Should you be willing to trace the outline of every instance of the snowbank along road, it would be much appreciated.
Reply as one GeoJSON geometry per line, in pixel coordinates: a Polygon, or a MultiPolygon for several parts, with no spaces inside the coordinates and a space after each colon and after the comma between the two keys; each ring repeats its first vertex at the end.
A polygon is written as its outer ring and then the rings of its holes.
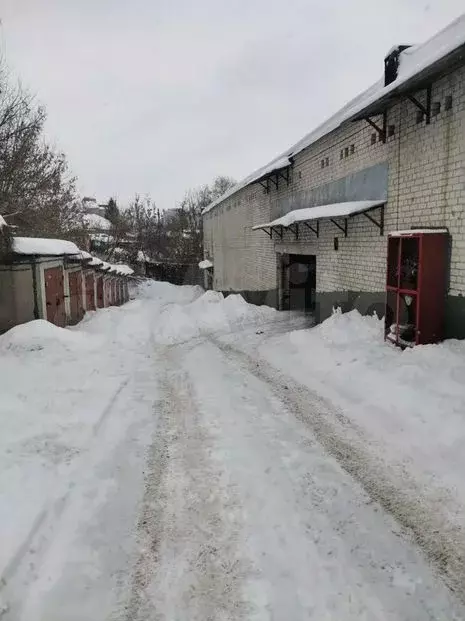
{"type": "MultiPolygon", "coordinates": [[[[340,379],[354,368],[387,391],[395,380],[380,367],[392,359],[399,368],[407,359],[399,352],[384,349],[378,320],[353,315],[333,317],[320,327],[308,329],[306,318],[248,305],[239,297],[153,282],[140,290],[137,299],[122,307],[88,315],[79,327],[63,330],[40,321],[17,327],[0,338],[2,407],[0,530],[0,617],[2,621],[92,621],[319,620],[465,620],[463,507],[465,494],[452,473],[462,458],[443,435],[426,468],[422,452],[411,436],[435,425],[433,413],[422,417],[408,405],[402,416],[413,419],[390,435],[379,421],[390,416],[352,381],[350,387],[340,379]],[[367,422],[366,408],[379,423],[367,422]],[[353,340],[366,346],[354,351],[353,340]]],[[[439,355],[443,372],[465,359],[465,350],[451,344],[430,351],[420,369],[432,370],[430,401],[446,405],[441,392],[446,382],[434,365],[439,355]]],[[[465,432],[455,414],[465,402],[464,390],[447,374],[448,411],[457,439],[465,432]]],[[[404,379],[400,392],[416,389],[404,379]]]]}

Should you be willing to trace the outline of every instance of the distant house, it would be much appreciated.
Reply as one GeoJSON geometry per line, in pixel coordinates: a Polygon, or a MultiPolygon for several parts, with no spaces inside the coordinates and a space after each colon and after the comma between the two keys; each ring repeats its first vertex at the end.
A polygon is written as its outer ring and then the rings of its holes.
{"type": "Polygon", "coordinates": [[[95,198],[85,197],[82,201],[84,213],[84,220],[88,228],[90,244],[88,250],[96,252],[105,252],[108,247],[114,242],[114,238],[110,233],[112,224],[105,216],[106,205],[98,204],[95,198]]]}

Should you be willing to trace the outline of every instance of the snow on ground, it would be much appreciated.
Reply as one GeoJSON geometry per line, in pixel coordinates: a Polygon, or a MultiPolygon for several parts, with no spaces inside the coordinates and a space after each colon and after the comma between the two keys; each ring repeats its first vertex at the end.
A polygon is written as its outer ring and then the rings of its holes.
{"type": "Polygon", "coordinates": [[[165,344],[180,343],[204,334],[228,331],[252,322],[257,325],[272,320],[278,312],[269,307],[261,307],[249,305],[240,295],[230,295],[225,298],[222,293],[214,291],[207,291],[188,304],[181,305],[177,304],[165,307],[161,313],[154,332],[154,337],[158,343],[165,344]]]}
{"type": "Polygon", "coordinates": [[[457,490],[454,503],[444,502],[446,508],[461,506],[463,458],[460,452],[465,394],[459,383],[465,367],[465,347],[456,341],[403,353],[383,343],[379,319],[338,314],[309,331],[306,318],[246,304],[242,298],[161,283],[140,286],[136,299],[123,306],[87,314],[79,325],[65,330],[37,320],[0,335],[0,425],[0,616],[3,621],[150,621],[325,619],[401,621],[465,619],[463,581],[457,586],[465,534],[458,528],[451,539],[447,521],[436,522],[435,506],[422,498],[430,488],[457,490]],[[409,503],[411,480],[424,482],[427,487],[409,503]],[[413,506],[423,527],[423,538],[411,516],[413,506]],[[393,476],[400,462],[402,477],[393,476]]]}
{"type": "Polygon", "coordinates": [[[343,408],[346,415],[385,447],[392,457],[408,463],[415,471],[439,482],[459,496],[461,502],[465,507],[465,481],[462,474],[465,470],[465,387],[463,381],[465,374],[465,342],[453,340],[437,345],[423,346],[402,351],[385,343],[383,337],[383,321],[373,317],[363,317],[356,310],[345,314],[337,313],[314,329],[295,331],[266,341],[259,351],[268,361],[300,382],[329,398],[343,408]]]}

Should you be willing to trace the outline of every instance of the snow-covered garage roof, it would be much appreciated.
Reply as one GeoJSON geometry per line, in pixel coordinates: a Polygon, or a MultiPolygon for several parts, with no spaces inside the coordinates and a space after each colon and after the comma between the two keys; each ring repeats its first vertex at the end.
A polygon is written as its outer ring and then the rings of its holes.
{"type": "Polygon", "coordinates": [[[252,227],[253,230],[265,229],[275,227],[282,227],[287,228],[296,223],[327,218],[344,217],[353,216],[382,205],[386,202],[385,198],[380,200],[347,202],[337,203],[300,209],[292,211],[279,218],[267,223],[260,224],[252,227]]]}
{"type": "Polygon", "coordinates": [[[110,221],[104,217],[97,214],[89,213],[84,215],[84,220],[89,227],[93,229],[104,231],[109,230],[112,225],[110,221]]]}
{"type": "Polygon", "coordinates": [[[419,88],[426,79],[430,80],[447,66],[452,64],[458,60],[457,56],[464,60],[463,54],[465,46],[465,13],[444,29],[422,44],[410,47],[400,53],[397,77],[389,84],[385,86],[384,76],[365,91],[349,102],[334,115],[282,154],[263,167],[255,171],[233,187],[205,208],[204,214],[243,188],[257,181],[267,174],[273,171],[283,160],[294,156],[318,140],[340,127],[343,123],[379,113],[388,103],[406,92],[419,88]]]}
{"type": "Polygon", "coordinates": [[[92,257],[92,259],[89,263],[88,265],[92,267],[98,267],[102,265],[103,265],[103,261],[99,259],[96,257],[92,257]]]}
{"type": "Polygon", "coordinates": [[[56,256],[71,255],[80,255],[81,253],[80,249],[72,242],[58,239],[52,239],[29,237],[13,237],[12,249],[15,254],[28,255],[56,256]]]}
{"type": "Polygon", "coordinates": [[[81,259],[84,260],[90,260],[93,258],[91,254],[89,252],[82,250],[80,250],[81,259]]]}
{"type": "Polygon", "coordinates": [[[134,270],[130,267],[129,266],[124,264],[124,265],[117,264],[116,266],[118,271],[121,275],[125,275],[129,276],[133,274],[134,274],[134,270]]]}

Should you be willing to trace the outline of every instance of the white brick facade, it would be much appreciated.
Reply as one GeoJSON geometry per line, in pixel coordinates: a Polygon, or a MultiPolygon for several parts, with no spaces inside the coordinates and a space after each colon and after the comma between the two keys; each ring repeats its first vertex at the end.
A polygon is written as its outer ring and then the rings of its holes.
{"type": "MultiPolygon", "coordinates": [[[[452,244],[449,295],[465,296],[465,241],[464,218],[465,196],[465,65],[434,82],[432,86],[433,112],[437,101],[441,107],[440,113],[432,115],[430,124],[417,123],[418,107],[407,98],[401,99],[387,111],[387,126],[394,125],[394,134],[383,141],[372,142],[375,131],[366,121],[348,122],[295,155],[289,185],[281,179],[277,190],[272,184],[268,194],[257,182],[244,188],[222,202],[204,215],[204,254],[214,262],[214,288],[225,291],[266,291],[279,289],[279,258],[281,253],[316,255],[317,292],[383,292],[385,287],[386,255],[386,236],[388,231],[415,226],[441,226],[450,229],[452,244]],[[387,204],[385,210],[385,235],[380,237],[379,230],[362,215],[349,219],[347,239],[329,220],[320,221],[320,238],[301,225],[297,242],[292,231],[284,230],[282,241],[275,234],[272,241],[263,231],[252,231],[252,226],[269,221],[283,214],[283,203],[305,190],[311,190],[382,163],[387,165],[387,204]],[[333,238],[339,238],[339,250],[334,251],[333,238]],[[446,111],[447,97],[452,97],[452,108],[446,111]]],[[[420,102],[425,102],[425,90],[414,94],[420,102]]]]}

